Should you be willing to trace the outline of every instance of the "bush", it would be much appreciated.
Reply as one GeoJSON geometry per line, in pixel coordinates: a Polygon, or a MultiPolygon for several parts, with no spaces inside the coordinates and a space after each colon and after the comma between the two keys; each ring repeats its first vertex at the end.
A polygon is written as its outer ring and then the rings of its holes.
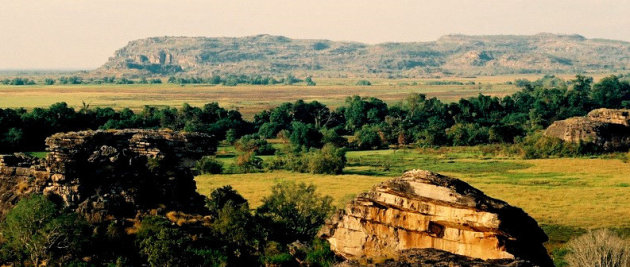
{"type": "Polygon", "coordinates": [[[235,148],[239,151],[253,151],[257,155],[272,155],[276,152],[272,145],[267,142],[267,140],[263,139],[258,135],[245,135],[235,142],[235,148]]]}
{"type": "Polygon", "coordinates": [[[371,82],[367,80],[361,80],[357,81],[356,85],[359,86],[370,86],[371,84],[371,82]]]}
{"type": "Polygon", "coordinates": [[[316,174],[341,174],[346,163],[345,149],[336,147],[330,144],[327,144],[320,150],[308,154],[308,172],[316,174]]]}
{"type": "Polygon", "coordinates": [[[243,152],[239,154],[238,153],[236,160],[236,164],[240,171],[245,173],[256,172],[262,169],[263,167],[263,161],[260,157],[254,156],[256,155],[252,152],[243,152]]]}
{"type": "Polygon", "coordinates": [[[270,235],[271,239],[286,244],[299,240],[303,241],[312,240],[325,220],[334,210],[331,196],[322,196],[317,193],[315,185],[307,185],[304,183],[297,184],[292,182],[285,182],[273,185],[271,194],[263,199],[263,203],[256,211],[257,215],[267,222],[265,227],[270,235]]]}
{"type": "Polygon", "coordinates": [[[602,230],[592,231],[572,240],[568,243],[569,251],[565,258],[570,266],[598,266],[621,267],[629,266],[630,262],[630,248],[628,242],[615,235],[610,230],[602,230]]]}
{"type": "Polygon", "coordinates": [[[198,171],[203,174],[218,174],[222,173],[223,168],[223,164],[214,157],[210,156],[205,156],[200,159],[200,160],[196,162],[196,166],[195,166],[197,170],[198,171]]]}
{"type": "Polygon", "coordinates": [[[306,253],[306,258],[305,262],[306,262],[308,266],[319,266],[324,267],[333,266],[335,262],[335,257],[334,253],[330,249],[330,245],[327,241],[319,239],[314,239],[311,246],[308,249],[306,253]]]}
{"type": "Polygon", "coordinates": [[[244,205],[248,207],[248,201],[229,185],[226,185],[211,192],[210,197],[207,201],[206,206],[215,217],[220,210],[226,206],[239,207],[244,205]]]}
{"type": "Polygon", "coordinates": [[[185,233],[178,228],[171,225],[169,221],[160,217],[147,217],[142,220],[136,239],[141,255],[145,257],[150,266],[187,266],[192,256],[188,252],[188,246],[190,239],[185,233]]]}
{"type": "Polygon", "coordinates": [[[56,257],[65,256],[76,256],[82,247],[83,243],[87,241],[86,228],[86,223],[78,218],[74,213],[70,214],[64,213],[59,210],[55,204],[42,195],[32,195],[32,196],[22,199],[8,212],[4,222],[2,224],[0,230],[5,241],[4,246],[13,252],[13,259],[2,259],[6,262],[14,260],[21,261],[27,256],[33,265],[38,266],[43,261],[50,261],[56,257]]]}

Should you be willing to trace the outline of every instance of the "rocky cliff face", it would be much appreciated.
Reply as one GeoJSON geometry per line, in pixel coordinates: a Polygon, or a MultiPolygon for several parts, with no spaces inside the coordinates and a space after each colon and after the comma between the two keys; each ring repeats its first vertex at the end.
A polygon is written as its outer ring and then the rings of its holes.
{"type": "Polygon", "coordinates": [[[385,259],[392,259],[396,262],[405,261],[404,251],[412,249],[435,249],[458,255],[485,260],[507,259],[511,262],[526,261],[529,265],[552,266],[552,262],[542,244],[547,241],[547,237],[535,220],[519,208],[513,207],[502,201],[491,198],[462,181],[426,171],[415,170],[404,173],[401,177],[381,183],[368,192],[361,194],[333,217],[320,231],[320,237],[327,239],[330,243],[333,251],[348,260],[373,262],[385,259]]]}
{"type": "Polygon", "coordinates": [[[0,215],[4,215],[20,198],[31,193],[41,193],[46,194],[86,217],[90,222],[99,222],[112,217],[119,218],[133,218],[136,214],[154,209],[177,210],[192,212],[204,212],[204,202],[202,196],[197,193],[193,174],[190,168],[195,161],[204,155],[213,154],[216,149],[208,135],[193,133],[182,133],[165,130],[113,130],[109,131],[87,131],[56,134],[46,139],[49,153],[45,159],[40,160],[20,155],[8,155],[0,156],[0,215]]]}
{"type": "Polygon", "coordinates": [[[333,76],[352,75],[387,77],[391,75],[418,77],[443,74],[476,75],[487,75],[541,72],[608,72],[630,68],[630,42],[588,39],[578,35],[537,34],[529,36],[480,36],[448,35],[431,42],[389,43],[371,45],[352,42],[338,42],[326,40],[315,40],[293,39],[281,36],[260,35],[236,38],[182,37],[155,37],[133,41],[119,50],[100,68],[91,74],[95,76],[114,75],[124,76],[153,75],[211,76],[215,74],[256,74],[280,76],[290,72],[300,75],[316,73],[333,76]]]}
{"type": "Polygon", "coordinates": [[[597,109],[590,112],[584,117],[576,117],[555,122],[546,129],[544,135],[559,138],[565,141],[570,142],[577,143],[581,142],[586,143],[592,143],[605,150],[611,151],[626,150],[630,147],[630,109],[597,109]]]}

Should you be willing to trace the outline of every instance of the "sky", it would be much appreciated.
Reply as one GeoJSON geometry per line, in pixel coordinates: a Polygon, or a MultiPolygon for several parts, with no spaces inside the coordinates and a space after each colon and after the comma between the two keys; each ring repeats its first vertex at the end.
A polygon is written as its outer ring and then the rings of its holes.
{"type": "Polygon", "coordinates": [[[155,36],[223,36],[234,37],[261,34],[281,35],[293,38],[310,38],[371,43],[417,41],[431,41],[447,34],[491,35],[500,34],[534,34],[543,32],[569,34],[580,34],[588,38],[603,38],[630,41],[630,1],[624,0],[390,0],[170,0],[0,0],[0,69],[93,69],[105,63],[114,52],[132,40],[155,36]]]}

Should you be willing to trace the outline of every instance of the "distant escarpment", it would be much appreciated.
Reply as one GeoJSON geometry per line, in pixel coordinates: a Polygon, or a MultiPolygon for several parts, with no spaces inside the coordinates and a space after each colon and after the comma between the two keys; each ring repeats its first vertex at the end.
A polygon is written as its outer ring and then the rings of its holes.
{"type": "Polygon", "coordinates": [[[0,217],[4,216],[18,200],[32,193],[45,194],[72,210],[84,216],[88,221],[96,223],[113,218],[133,218],[137,215],[159,209],[189,212],[202,215],[205,211],[203,197],[196,192],[196,187],[191,167],[196,160],[205,155],[214,153],[216,148],[210,137],[204,134],[192,133],[182,133],[165,130],[109,130],[60,133],[46,139],[49,153],[45,159],[37,159],[18,154],[0,156],[0,217]]]}
{"type": "Polygon", "coordinates": [[[401,177],[381,183],[368,192],[361,194],[348,204],[344,210],[340,210],[320,231],[320,237],[329,241],[332,249],[336,254],[346,259],[349,265],[376,263],[381,266],[554,266],[543,245],[548,239],[536,221],[519,208],[511,206],[502,201],[488,197],[482,192],[462,181],[426,171],[414,170],[404,173],[401,177]]]}
{"type": "Polygon", "coordinates": [[[371,45],[354,42],[340,42],[321,40],[292,39],[280,36],[261,35],[237,38],[181,37],[155,37],[133,41],[115,53],[106,64],[94,71],[91,75],[142,76],[160,75],[209,76],[216,74],[237,74],[283,75],[289,72],[311,74],[316,73],[333,77],[345,76],[414,77],[441,75],[485,75],[523,73],[550,73],[605,72],[630,69],[630,42],[590,39],[577,35],[538,34],[529,36],[498,35],[494,36],[480,36],[448,35],[430,42],[386,43],[371,45]]]}
{"type": "Polygon", "coordinates": [[[575,117],[555,122],[546,129],[544,133],[547,136],[559,138],[568,142],[589,144],[593,144],[605,151],[618,151],[630,149],[630,109],[607,109],[603,108],[591,111],[584,117],[575,117]]]}

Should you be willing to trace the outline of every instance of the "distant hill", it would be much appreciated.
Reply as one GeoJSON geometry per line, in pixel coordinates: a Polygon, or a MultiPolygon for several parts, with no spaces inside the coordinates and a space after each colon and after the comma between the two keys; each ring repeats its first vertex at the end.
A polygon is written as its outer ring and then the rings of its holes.
{"type": "Polygon", "coordinates": [[[101,67],[90,73],[94,75],[141,76],[164,75],[187,76],[210,76],[214,74],[259,74],[263,75],[306,74],[335,77],[354,76],[403,77],[418,77],[438,75],[491,75],[521,73],[580,73],[621,71],[630,69],[630,42],[598,39],[587,39],[579,35],[538,34],[529,36],[501,35],[487,36],[448,35],[430,42],[386,43],[372,45],[354,42],[340,42],[325,40],[292,39],[280,36],[262,35],[237,38],[183,37],[155,37],[133,41],[118,51],[101,67]]]}

